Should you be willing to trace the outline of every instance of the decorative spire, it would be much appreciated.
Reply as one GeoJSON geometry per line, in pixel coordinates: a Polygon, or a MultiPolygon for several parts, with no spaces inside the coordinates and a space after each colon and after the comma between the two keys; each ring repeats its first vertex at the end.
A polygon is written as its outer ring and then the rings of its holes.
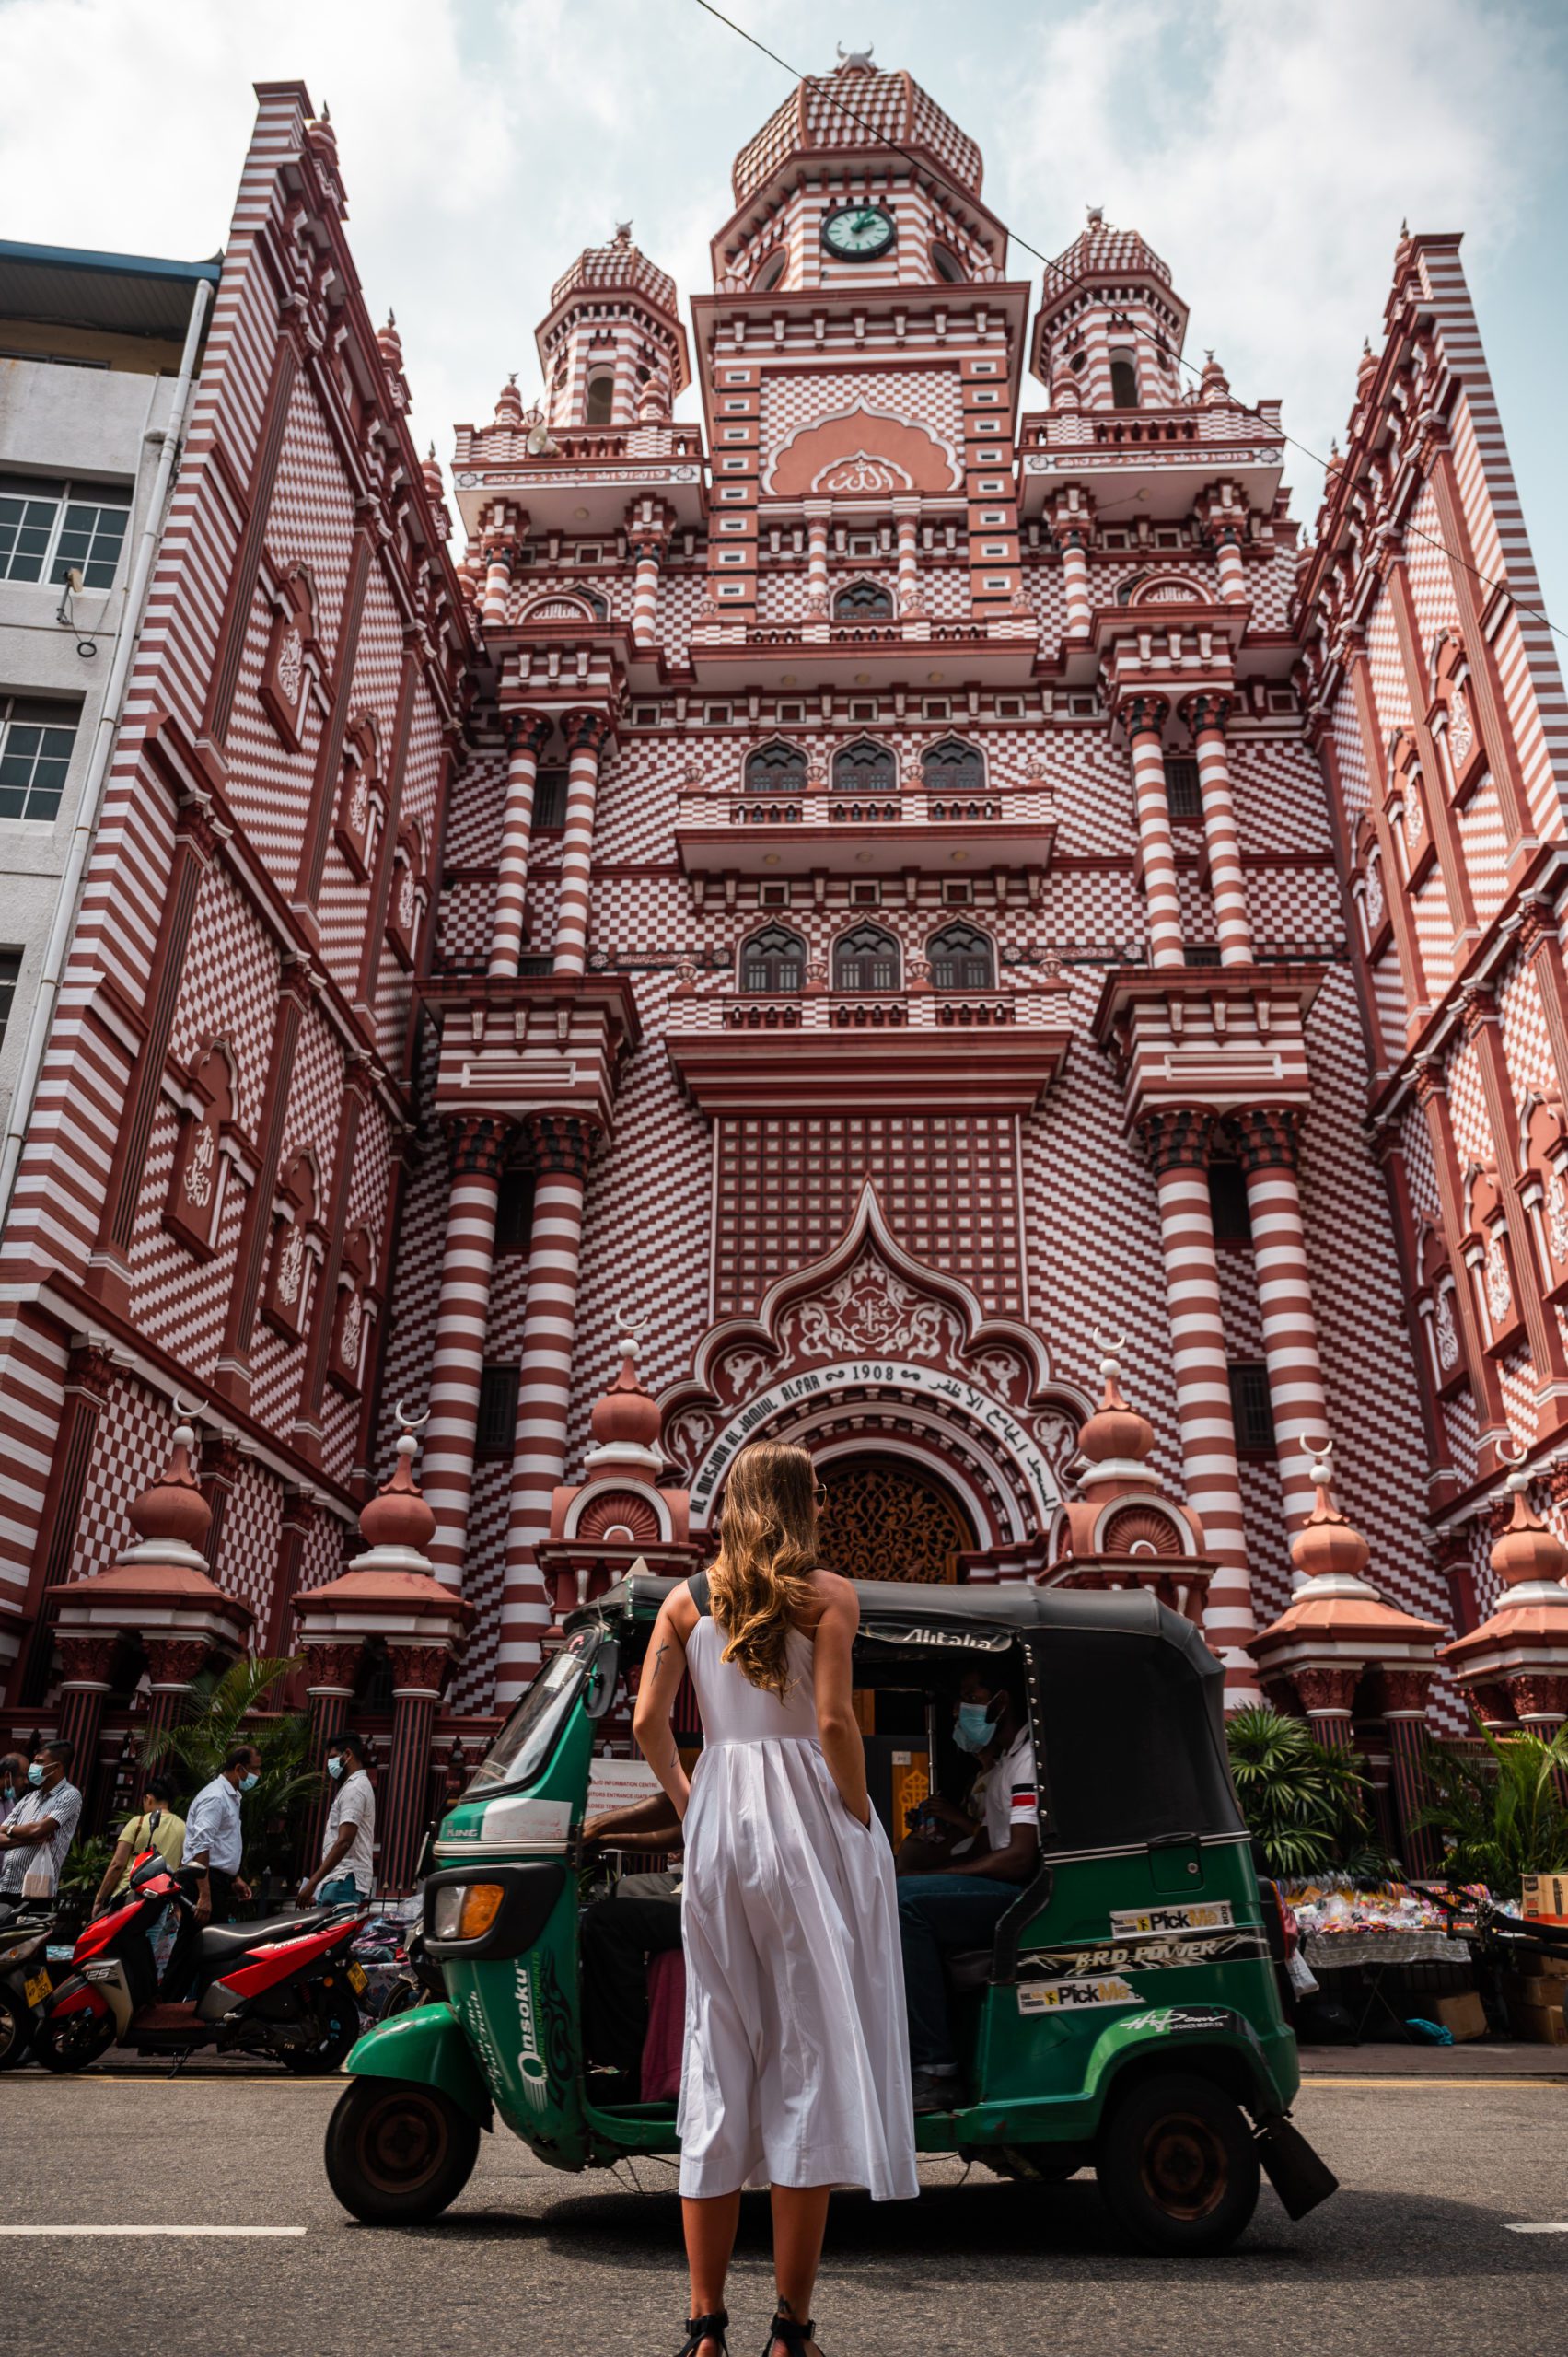
{"type": "Polygon", "coordinates": [[[1206,406],[1214,406],[1229,401],[1231,395],[1231,387],[1212,349],[1206,352],[1199,389],[1200,403],[1206,406]]]}
{"type": "Polygon", "coordinates": [[[1330,1579],[1364,1584],[1362,1577],[1372,1553],[1368,1543],[1337,1509],[1330,1493],[1330,1444],[1326,1438],[1318,1448],[1310,1473],[1317,1492],[1314,1508],[1289,1545],[1292,1558],[1306,1582],[1330,1579]]]}
{"type": "Polygon", "coordinates": [[[307,123],[307,131],[312,146],[321,153],[335,169],[338,162],[338,149],[335,131],[331,123],[330,107],[323,101],[319,115],[307,123]]]}
{"type": "Polygon", "coordinates": [[[636,1368],[641,1336],[646,1322],[621,1316],[618,1318],[621,1364],[618,1376],[594,1407],[589,1420],[595,1445],[585,1461],[598,1472],[610,1461],[656,1469],[663,1464],[658,1446],[662,1432],[662,1415],[658,1405],[642,1385],[636,1368]]]}
{"type": "Polygon", "coordinates": [[[1357,393],[1359,398],[1365,395],[1371,382],[1376,377],[1378,364],[1368,339],[1364,339],[1363,354],[1357,366],[1357,393]]]}
{"type": "Polygon", "coordinates": [[[1556,1537],[1529,1503],[1530,1475],[1517,1463],[1507,1477],[1506,1487],[1512,1494],[1511,1520],[1493,1545],[1490,1556],[1492,1567],[1504,1585],[1514,1587],[1527,1582],[1562,1583],[1568,1573],[1568,1548],[1556,1537]]]}
{"type": "Polygon", "coordinates": [[[874,42],[860,50],[845,51],[842,44],[835,43],[840,71],[874,73],[878,71],[873,64],[874,42]]]}
{"type": "Polygon", "coordinates": [[[1099,1368],[1104,1386],[1100,1404],[1085,1423],[1079,1434],[1079,1449],[1092,1466],[1142,1464],[1153,1449],[1156,1438],[1152,1424],[1126,1400],[1120,1385],[1121,1364],[1117,1354],[1125,1345],[1126,1336],[1106,1337],[1096,1332],[1094,1339],[1102,1354],[1099,1368]]]}
{"type": "Polygon", "coordinates": [[[389,308],[385,324],[377,332],[377,341],[381,358],[389,374],[395,377],[403,373],[403,357],[401,337],[397,329],[394,311],[389,308]]]}
{"type": "Polygon", "coordinates": [[[512,372],[508,377],[497,398],[494,421],[496,425],[520,427],[523,420],[523,404],[517,389],[516,372],[512,372]]]}
{"type": "Polygon", "coordinates": [[[170,1544],[199,1550],[211,1527],[212,1509],[202,1492],[191,1458],[197,1436],[176,1393],[172,1408],[177,1418],[168,1463],[157,1480],[133,1501],[128,1516],[145,1548],[159,1550],[170,1544]]]}
{"type": "Polygon", "coordinates": [[[429,447],[427,457],[422,467],[422,473],[426,494],[435,507],[443,504],[445,496],[444,480],[433,440],[429,447]]]}
{"type": "Polygon", "coordinates": [[[400,1401],[394,1412],[401,1429],[396,1446],[397,1462],[390,1478],[361,1511],[358,1527],[367,1548],[374,1552],[391,1550],[422,1557],[436,1527],[436,1518],[414,1480],[412,1461],[418,1448],[417,1432],[428,1419],[430,1411],[417,1419],[408,1418],[400,1401]]]}

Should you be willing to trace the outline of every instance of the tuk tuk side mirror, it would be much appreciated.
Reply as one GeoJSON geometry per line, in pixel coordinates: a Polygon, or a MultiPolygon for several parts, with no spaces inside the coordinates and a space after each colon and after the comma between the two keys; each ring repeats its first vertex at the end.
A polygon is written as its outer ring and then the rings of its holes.
{"type": "Polygon", "coordinates": [[[620,1644],[616,1638],[605,1638],[594,1655],[588,1676],[587,1690],[584,1701],[585,1713],[590,1721],[598,1721],[607,1713],[613,1700],[619,1678],[620,1644]]]}

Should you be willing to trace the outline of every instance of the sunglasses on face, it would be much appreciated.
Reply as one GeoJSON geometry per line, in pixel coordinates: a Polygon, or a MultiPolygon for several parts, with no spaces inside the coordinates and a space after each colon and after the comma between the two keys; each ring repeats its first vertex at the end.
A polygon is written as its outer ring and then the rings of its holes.
{"type": "Polygon", "coordinates": [[[819,1482],[814,1485],[814,1504],[819,1511],[827,1504],[828,1493],[824,1484],[819,1482]]]}

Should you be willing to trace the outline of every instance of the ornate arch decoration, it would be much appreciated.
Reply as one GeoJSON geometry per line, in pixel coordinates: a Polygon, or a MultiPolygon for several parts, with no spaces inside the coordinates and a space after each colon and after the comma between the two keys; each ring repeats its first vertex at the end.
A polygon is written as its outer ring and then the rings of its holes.
{"type": "Polygon", "coordinates": [[[378,726],[373,713],[363,708],[352,716],[345,731],[339,799],[334,833],[339,849],[360,882],[367,880],[373,865],[375,843],[384,819],[385,807],[378,726]]]}
{"type": "Polygon", "coordinates": [[[190,1252],[202,1259],[210,1258],[217,1248],[224,1206],[241,1144],[238,1068],[232,1046],[226,1035],[210,1039],[192,1063],[187,1086],[179,1094],[180,1120],[163,1224],[190,1252]]]}
{"type": "Polygon", "coordinates": [[[337,1390],[349,1397],[357,1397],[363,1389],[372,1332],[378,1308],[377,1295],[377,1257],[374,1240],[366,1226],[355,1226],[345,1234],[340,1262],[328,1361],[328,1379],[337,1390]]]}
{"type": "Polygon", "coordinates": [[[1533,1093],[1521,1108],[1517,1145],[1522,1181],[1521,1194],[1542,1283],[1550,1298],[1568,1297],[1568,1125],[1560,1097],[1533,1093]]]}
{"type": "Polygon", "coordinates": [[[782,791],[799,794],[807,791],[808,775],[807,755],[804,749],[781,737],[774,737],[752,749],[745,757],[742,781],[745,793],[782,791]]]}
{"type": "Polygon", "coordinates": [[[985,759],[980,748],[950,734],[923,749],[920,758],[921,779],[927,790],[946,794],[981,793],[984,790],[986,772],[985,759]]]}
{"type": "Polygon", "coordinates": [[[957,447],[916,420],[859,402],[801,424],[784,438],[765,469],[762,489],[774,496],[804,496],[825,493],[849,497],[912,492],[938,495],[959,490],[963,473],[957,447]]]}
{"type": "Polygon", "coordinates": [[[589,596],[583,592],[552,590],[535,598],[524,610],[519,618],[520,626],[575,624],[590,628],[598,627],[602,618],[589,596]]]}
{"type": "Polygon", "coordinates": [[[830,772],[832,791],[836,794],[882,795],[899,791],[898,763],[892,749],[869,737],[861,737],[840,748],[833,755],[830,772]]]}
{"type": "Polygon", "coordinates": [[[1450,633],[1440,638],[1432,656],[1432,696],[1426,724],[1440,746],[1451,798],[1461,807],[1469,800],[1488,771],[1485,749],[1476,722],[1469,687],[1469,667],[1461,639],[1450,633]]]}
{"type": "Polygon", "coordinates": [[[314,1150],[307,1146],[288,1157],[280,1167],[274,1197],[272,1236],[260,1315],[285,1341],[297,1341],[305,1331],[316,1279],[326,1246],[318,1216],[321,1194],[320,1167],[314,1150]]]}
{"type": "Polygon", "coordinates": [[[1463,1258],[1472,1281],[1477,1310],[1489,1352],[1501,1352],[1517,1340],[1523,1328],[1518,1273],[1515,1260],[1516,1239],[1509,1226],[1507,1203],[1495,1163],[1475,1158],[1464,1170],[1463,1188],[1468,1231],[1462,1246],[1463,1258]]]}
{"type": "Polygon", "coordinates": [[[429,896],[428,884],[424,875],[424,855],[419,827],[406,824],[400,829],[395,851],[387,924],[388,937],[401,964],[408,970],[414,967],[429,896]]]}
{"type": "Polygon", "coordinates": [[[892,591],[888,585],[870,576],[859,575],[835,592],[832,600],[832,619],[840,621],[866,623],[891,622],[895,616],[895,602],[892,591]]]}
{"type": "Polygon", "coordinates": [[[900,989],[902,973],[901,950],[896,935],[877,921],[864,919],[852,923],[837,935],[831,946],[831,979],[833,991],[854,993],[892,993],[900,989]]]}
{"type": "Polygon", "coordinates": [[[1193,1531],[1179,1512],[1164,1499],[1155,1496],[1134,1496],[1109,1501],[1102,1510],[1094,1527],[1093,1552],[1104,1554],[1178,1559],[1194,1557],[1198,1551],[1193,1531]]]}
{"type": "Polygon", "coordinates": [[[796,928],[775,919],[753,932],[742,942],[738,958],[738,987],[743,993],[769,995],[791,994],[805,990],[808,966],[807,943],[796,928]]]}
{"type": "Polygon", "coordinates": [[[1391,932],[1390,881],[1385,874],[1383,857],[1376,825],[1368,812],[1364,811],[1358,818],[1352,837],[1352,893],[1361,916],[1365,946],[1369,956],[1378,957],[1387,946],[1391,932]]]}
{"type": "Polygon", "coordinates": [[[1383,789],[1384,810],[1401,847],[1404,862],[1412,888],[1422,883],[1436,857],[1425,803],[1426,786],[1417,740],[1411,730],[1400,727],[1389,734],[1383,789]]]}
{"type": "Polygon", "coordinates": [[[275,570],[275,585],[270,592],[273,618],[259,685],[259,699],[289,751],[299,751],[304,744],[306,718],[314,688],[325,668],[318,642],[318,592],[313,571],[304,561],[294,561],[275,570]]]}
{"type": "Polygon", "coordinates": [[[1190,576],[1167,570],[1156,570],[1145,574],[1127,584],[1129,593],[1124,602],[1131,607],[1156,605],[1209,605],[1214,603],[1214,596],[1190,576]]]}
{"type": "Polygon", "coordinates": [[[1458,1295],[1458,1283],[1446,1234],[1440,1221],[1428,1213],[1422,1220],[1418,1242],[1419,1287],[1415,1305],[1426,1335],[1434,1384],[1442,1397],[1451,1397],[1468,1386],[1469,1372],[1464,1351],[1458,1295]]]}
{"type": "Polygon", "coordinates": [[[932,985],[939,993],[995,990],[997,969],[994,937],[967,918],[957,917],[933,934],[925,945],[932,985]]]}
{"type": "Polygon", "coordinates": [[[587,1539],[615,1545],[674,1544],[677,1536],[668,1503],[656,1488],[628,1481],[623,1473],[589,1481],[575,1492],[566,1512],[562,1536],[565,1540],[587,1539]]]}

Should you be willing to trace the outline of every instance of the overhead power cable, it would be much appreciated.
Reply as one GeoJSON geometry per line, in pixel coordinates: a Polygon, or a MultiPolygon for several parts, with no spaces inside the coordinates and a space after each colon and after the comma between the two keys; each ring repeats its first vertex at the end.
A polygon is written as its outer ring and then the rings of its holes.
{"type": "MultiPolygon", "coordinates": [[[[1531,618],[1560,638],[1568,637],[1541,610],[1521,603],[1508,584],[1484,574],[1472,561],[1452,549],[1441,536],[1409,521],[1403,528],[1408,534],[1437,548],[1488,590],[1502,589],[1512,598],[1517,611],[1531,618]]],[[[797,83],[809,77],[709,0],[695,0],[695,5],[792,76],[797,83]]],[[[849,101],[830,88],[825,94],[833,105],[883,147],[909,161],[918,171],[925,162],[859,112],[849,101]]],[[[1059,289],[1071,289],[1093,296],[1094,288],[1016,230],[1008,229],[1009,238],[1042,264],[1059,289]]],[[[1267,418],[1252,405],[1237,400],[1234,406],[1327,472],[1333,462],[1267,418]]],[[[1165,359],[1171,357],[1152,331],[1121,315],[1125,330],[1156,345],[1165,359]]],[[[1177,366],[1197,380],[1202,373],[1181,354],[1175,354],[1177,366]]]]}

